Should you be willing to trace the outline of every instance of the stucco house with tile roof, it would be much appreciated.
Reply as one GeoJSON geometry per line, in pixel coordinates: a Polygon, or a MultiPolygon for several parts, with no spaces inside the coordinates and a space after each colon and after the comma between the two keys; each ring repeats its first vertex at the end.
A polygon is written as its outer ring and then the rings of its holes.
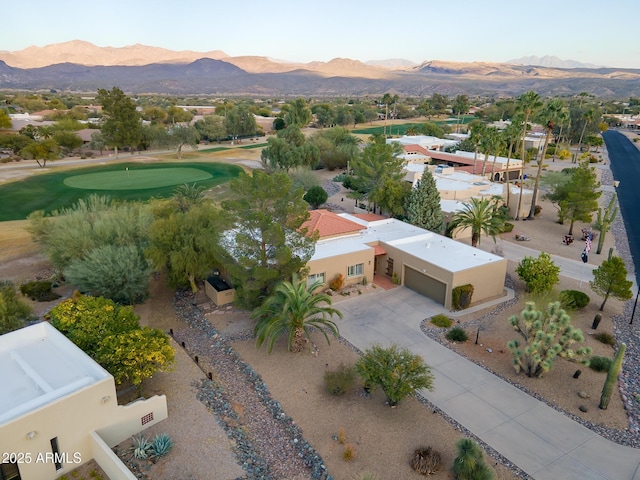
{"type": "Polygon", "coordinates": [[[321,281],[324,288],[328,288],[331,281],[338,275],[342,275],[347,286],[371,282],[376,274],[398,279],[398,283],[433,299],[448,308],[452,307],[452,292],[455,287],[471,283],[474,288],[472,303],[480,303],[503,294],[507,263],[506,259],[395,219],[353,215],[344,213],[338,214],[324,210],[312,212],[312,218],[305,225],[312,231],[317,232],[319,237],[314,254],[307,265],[309,283],[321,281]]]}

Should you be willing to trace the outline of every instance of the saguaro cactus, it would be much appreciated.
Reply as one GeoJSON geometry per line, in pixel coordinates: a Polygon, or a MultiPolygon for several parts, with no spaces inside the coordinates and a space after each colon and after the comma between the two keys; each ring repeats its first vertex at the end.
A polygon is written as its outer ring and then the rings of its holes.
{"type": "Polygon", "coordinates": [[[600,254],[602,250],[604,243],[606,233],[610,230],[611,226],[617,215],[618,209],[616,201],[618,196],[615,193],[603,214],[602,208],[598,208],[596,223],[595,221],[594,228],[600,232],[596,254],[600,254]]]}
{"type": "Polygon", "coordinates": [[[624,353],[626,349],[626,344],[622,343],[619,347],[613,362],[610,367],[602,390],[599,408],[602,409],[607,409],[613,390],[614,386],[621,371],[624,353]]]}

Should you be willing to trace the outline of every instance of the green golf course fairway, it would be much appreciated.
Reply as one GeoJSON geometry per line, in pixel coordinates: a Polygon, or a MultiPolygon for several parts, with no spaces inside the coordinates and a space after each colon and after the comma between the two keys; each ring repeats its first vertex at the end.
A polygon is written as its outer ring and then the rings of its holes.
{"type": "Polygon", "coordinates": [[[86,198],[93,194],[105,195],[115,200],[128,201],[144,201],[153,197],[167,198],[173,195],[176,187],[182,184],[194,184],[209,189],[237,177],[243,171],[239,166],[213,162],[157,162],[151,163],[128,162],[108,165],[100,165],[33,175],[22,180],[0,185],[0,221],[19,220],[24,219],[32,212],[42,210],[47,213],[71,206],[82,198],[86,198]]]}
{"type": "Polygon", "coordinates": [[[119,171],[89,173],[67,177],[64,181],[65,185],[72,188],[96,190],[137,190],[157,188],[201,181],[212,178],[211,174],[202,170],[194,168],[162,168],[142,169],[126,167],[119,171]]]}

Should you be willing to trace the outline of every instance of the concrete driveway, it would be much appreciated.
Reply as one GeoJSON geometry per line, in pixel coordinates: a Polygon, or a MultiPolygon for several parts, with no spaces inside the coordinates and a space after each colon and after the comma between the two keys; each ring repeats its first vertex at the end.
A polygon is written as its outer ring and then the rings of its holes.
{"type": "Polygon", "coordinates": [[[341,336],[359,349],[364,350],[375,343],[387,346],[394,343],[419,354],[432,369],[434,376],[434,390],[419,393],[532,477],[541,480],[574,479],[640,480],[640,451],[613,443],[599,436],[592,431],[427,337],[420,330],[421,321],[438,313],[451,314],[434,301],[403,287],[398,288],[370,295],[364,295],[338,302],[335,306],[343,312],[344,317],[339,323],[341,336]]]}

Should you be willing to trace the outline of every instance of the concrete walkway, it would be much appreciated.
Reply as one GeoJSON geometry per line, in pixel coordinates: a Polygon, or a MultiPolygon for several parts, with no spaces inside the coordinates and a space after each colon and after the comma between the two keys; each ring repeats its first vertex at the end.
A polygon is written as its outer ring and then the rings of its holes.
{"type": "Polygon", "coordinates": [[[345,317],[340,322],[340,335],[362,351],[376,343],[386,346],[396,344],[419,354],[432,369],[435,379],[433,392],[421,391],[423,396],[532,477],[541,480],[580,479],[640,480],[640,450],[618,445],[603,438],[586,428],[426,336],[420,329],[421,321],[438,313],[449,313],[439,304],[403,286],[371,296],[367,295],[339,302],[339,307],[345,317]]]}

